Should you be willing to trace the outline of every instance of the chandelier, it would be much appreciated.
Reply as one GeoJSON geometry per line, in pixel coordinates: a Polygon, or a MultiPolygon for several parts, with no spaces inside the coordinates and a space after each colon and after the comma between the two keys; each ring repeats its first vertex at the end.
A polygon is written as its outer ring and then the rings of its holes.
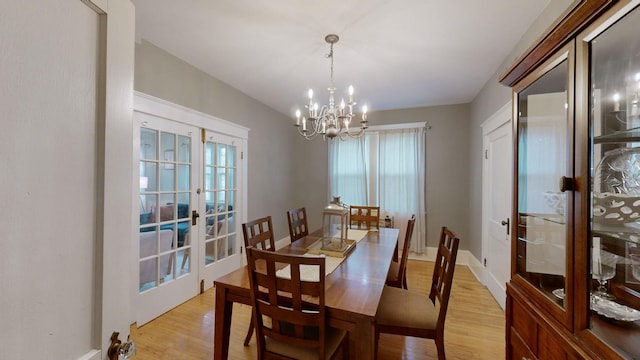
{"type": "Polygon", "coordinates": [[[336,106],[334,94],[336,89],[333,81],[334,69],[333,59],[334,61],[333,45],[338,42],[339,38],[336,34],[330,34],[325,36],[325,41],[330,44],[330,51],[327,56],[331,62],[331,83],[328,89],[329,93],[329,103],[320,107],[313,97],[313,90],[309,88],[308,95],[309,102],[305,106],[307,115],[303,117],[299,108],[296,112],[296,126],[300,135],[309,140],[313,139],[316,135],[321,134],[325,140],[327,138],[332,139],[338,136],[342,141],[348,137],[359,137],[363,135],[367,127],[367,105],[362,106],[362,111],[360,123],[360,127],[357,131],[349,128],[352,120],[355,116],[353,113],[353,108],[356,104],[353,98],[354,89],[352,85],[348,87],[348,103],[343,98],[338,106],[336,106]]]}

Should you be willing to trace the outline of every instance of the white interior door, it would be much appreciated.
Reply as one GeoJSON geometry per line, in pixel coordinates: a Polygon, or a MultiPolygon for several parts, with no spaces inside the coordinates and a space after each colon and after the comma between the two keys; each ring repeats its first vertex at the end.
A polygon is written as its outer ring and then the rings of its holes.
{"type": "Polygon", "coordinates": [[[204,175],[201,209],[204,209],[204,220],[201,225],[203,229],[200,244],[201,244],[199,262],[200,276],[204,289],[210,288],[216,278],[236,269],[241,265],[240,246],[242,239],[240,213],[243,195],[243,173],[242,158],[244,151],[243,139],[208,131],[204,135],[203,171],[204,175]]]}
{"type": "Polygon", "coordinates": [[[510,119],[510,106],[507,106],[495,115],[493,121],[488,122],[484,129],[484,139],[485,159],[483,167],[483,261],[487,272],[486,285],[494,297],[503,309],[505,308],[506,284],[510,278],[511,238],[510,234],[512,198],[512,131],[510,119]]]}
{"type": "Polygon", "coordinates": [[[130,162],[117,160],[131,158],[131,100],[133,80],[134,10],[129,0],[85,1],[40,1],[2,0],[0,6],[0,106],[3,111],[0,135],[0,160],[2,167],[0,178],[0,198],[5,205],[0,222],[3,233],[0,257],[0,321],[3,342],[0,359],[104,359],[112,331],[120,332],[120,339],[126,339],[129,326],[129,307],[125,300],[128,293],[128,258],[122,256],[130,229],[127,225],[131,218],[130,162]]]}
{"type": "Polygon", "coordinates": [[[193,266],[193,259],[198,259],[198,227],[192,221],[192,217],[199,213],[200,161],[201,146],[199,128],[147,114],[136,112],[134,116],[137,126],[139,145],[139,181],[140,187],[139,230],[135,243],[138,274],[137,291],[137,313],[136,320],[138,327],[198,294],[198,268],[193,266]]]}

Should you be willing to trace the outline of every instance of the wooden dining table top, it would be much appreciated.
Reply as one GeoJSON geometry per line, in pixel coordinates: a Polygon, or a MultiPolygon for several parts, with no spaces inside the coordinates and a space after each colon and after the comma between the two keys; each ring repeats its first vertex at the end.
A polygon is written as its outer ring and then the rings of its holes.
{"type": "MultiPolygon", "coordinates": [[[[399,230],[394,228],[381,228],[381,229],[368,232],[363,239],[358,242],[355,248],[337,268],[325,278],[326,289],[325,296],[325,303],[327,307],[337,309],[373,317],[375,316],[382,291],[398,240],[399,230]]],[[[308,248],[321,239],[321,230],[318,230],[278,250],[276,252],[301,255],[306,253],[308,248]]],[[[246,265],[218,279],[213,284],[249,289],[250,287],[246,265]]]]}

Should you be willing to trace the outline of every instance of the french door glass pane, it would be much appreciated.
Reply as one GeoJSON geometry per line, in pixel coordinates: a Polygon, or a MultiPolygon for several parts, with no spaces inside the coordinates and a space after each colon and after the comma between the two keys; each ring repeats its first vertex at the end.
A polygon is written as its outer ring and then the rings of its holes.
{"type": "Polygon", "coordinates": [[[235,162],[236,151],[235,146],[216,142],[208,141],[205,146],[205,198],[207,211],[205,215],[207,226],[205,244],[205,266],[228,257],[234,253],[236,237],[234,232],[229,230],[235,230],[236,209],[232,192],[226,190],[235,188],[235,162]]]}
{"type": "Polygon", "coordinates": [[[191,161],[190,148],[191,150],[191,140],[188,136],[178,135],[178,142],[179,143],[178,150],[178,156],[176,157],[176,161],[182,163],[190,163],[191,161]]]}
{"type": "Polygon", "coordinates": [[[139,291],[143,292],[172,281],[190,271],[191,240],[189,231],[191,227],[191,189],[192,185],[191,140],[188,136],[178,135],[170,132],[154,130],[142,127],[140,131],[140,218],[139,291]]]}

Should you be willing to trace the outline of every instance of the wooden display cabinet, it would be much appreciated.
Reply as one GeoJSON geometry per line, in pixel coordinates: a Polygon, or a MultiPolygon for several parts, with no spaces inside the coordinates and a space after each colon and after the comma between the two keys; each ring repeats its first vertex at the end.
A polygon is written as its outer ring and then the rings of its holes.
{"type": "Polygon", "coordinates": [[[640,0],[585,0],[576,2],[529,51],[502,75],[501,82],[513,88],[514,172],[514,195],[512,231],[512,275],[507,287],[507,359],[640,359],[640,0]]]}

